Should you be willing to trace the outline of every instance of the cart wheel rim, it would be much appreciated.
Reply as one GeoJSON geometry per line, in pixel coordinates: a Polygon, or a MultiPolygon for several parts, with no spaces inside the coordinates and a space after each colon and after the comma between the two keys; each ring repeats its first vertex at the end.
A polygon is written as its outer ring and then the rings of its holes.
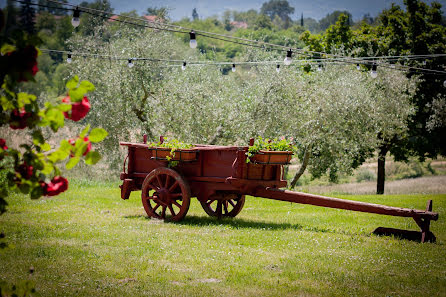
{"type": "Polygon", "coordinates": [[[200,201],[201,205],[204,210],[209,216],[221,218],[222,217],[234,217],[239,214],[243,207],[245,202],[245,195],[227,194],[216,194],[209,197],[204,201],[200,201]]]}
{"type": "Polygon", "coordinates": [[[180,175],[180,174],[173,170],[168,168],[157,168],[148,174],[145,179],[142,186],[142,203],[145,210],[149,217],[151,217],[168,221],[179,221],[185,217],[190,205],[190,189],[188,185],[180,175]]]}

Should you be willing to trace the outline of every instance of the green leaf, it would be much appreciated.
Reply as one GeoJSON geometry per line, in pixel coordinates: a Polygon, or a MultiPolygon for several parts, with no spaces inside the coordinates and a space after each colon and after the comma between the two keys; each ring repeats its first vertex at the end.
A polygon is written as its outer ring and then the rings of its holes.
{"type": "Polygon", "coordinates": [[[66,87],[66,88],[70,90],[76,88],[79,82],[79,79],[77,75],[75,76],[67,82],[66,87]]]}
{"type": "Polygon", "coordinates": [[[101,128],[96,128],[92,129],[89,135],[89,138],[92,143],[95,143],[100,142],[105,139],[108,134],[108,133],[105,129],[101,128]]]}
{"type": "Polygon", "coordinates": [[[42,132],[40,130],[37,130],[33,131],[32,135],[34,144],[42,144],[45,142],[42,132]]]}
{"type": "Polygon", "coordinates": [[[21,183],[20,185],[19,183],[19,187],[18,185],[20,191],[25,194],[28,194],[30,190],[30,185],[27,183],[21,183]]]}
{"type": "Polygon", "coordinates": [[[39,186],[34,187],[31,191],[30,196],[31,199],[36,199],[40,198],[43,194],[43,191],[41,187],[39,186]]]}
{"type": "Polygon", "coordinates": [[[79,136],[79,137],[83,139],[87,134],[90,129],[91,125],[89,123],[82,131],[79,136]]]}
{"type": "Polygon", "coordinates": [[[64,140],[61,141],[59,150],[63,152],[70,153],[72,148],[72,146],[68,141],[64,139],[64,140]]]}
{"type": "Polygon", "coordinates": [[[88,91],[86,92],[94,91],[95,89],[94,85],[90,82],[85,80],[80,83],[80,86],[86,89],[88,91]]]}
{"type": "Polygon", "coordinates": [[[74,157],[72,158],[68,161],[66,165],[66,169],[70,170],[71,169],[79,162],[80,158],[81,157],[74,157]]]}
{"type": "Polygon", "coordinates": [[[78,87],[80,88],[71,89],[69,92],[69,94],[71,102],[80,102],[83,98],[86,93],[87,93],[85,89],[82,87],[78,87]]]}
{"type": "Polygon", "coordinates": [[[13,103],[4,96],[1,96],[0,99],[0,104],[4,111],[5,110],[13,110],[14,108],[14,107],[13,103]]]}
{"type": "Polygon", "coordinates": [[[68,112],[72,108],[71,104],[67,104],[63,103],[58,105],[57,104],[57,109],[58,109],[63,112],[68,112]]]}
{"type": "Polygon", "coordinates": [[[97,163],[101,158],[100,154],[96,151],[91,151],[86,155],[85,159],[85,163],[89,165],[93,165],[97,163]]]}
{"type": "Polygon", "coordinates": [[[62,112],[58,109],[53,107],[50,107],[45,114],[46,118],[46,120],[50,122],[51,125],[52,123],[52,129],[54,125],[57,131],[57,129],[64,126],[64,116],[62,112]]]}
{"type": "Polygon", "coordinates": [[[51,146],[47,143],[45,142],[41,147],[43,151],[49,151],[51,148],[51,146]]]}
{"type": "Polygon", "coordinates": [[[16,47],[13,45],[8,44],[4,44],[4,46],[3,44],[0,50],[1,54],[4,55],[10,52],[12,52],[16,50],[16,47]]]}
{"type": "Polygon", "coordinates": [[[48,155],[48,160],[52,162],[52,163],[56,163],[57,161],[62,160],[61,156],[61,152],[60,151],[56,151],[48,155]]]}
{"type": "Polygon", "coordinates": [[[30,104],[31,102],[36,100],[36,96],[34,95],[22,92],[21,92],[17,94],[18,103],[20,108],[26,105],[26,104],[30,104]]]}
{"type": "Polygon", "coordinates": [[[45,161],[44,166],[44,167],[41,171],[41,173],[45,175],[49,175],[53,170],[53,165],[50,163],[46,163],[45,161]]]}

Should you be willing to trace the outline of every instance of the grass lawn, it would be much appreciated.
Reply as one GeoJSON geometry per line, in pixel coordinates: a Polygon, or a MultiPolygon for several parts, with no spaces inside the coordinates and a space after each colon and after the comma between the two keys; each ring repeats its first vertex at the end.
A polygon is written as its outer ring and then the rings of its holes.
{"type": "Polygon", "coordinates": [[[33,280],[38,293],[43,296],[346,296],[446,296],[446,194],[439,195],[337,196],[343,198],[404,207],[424,209],[428,199],[433,199],[434,210],[440,213],[440,220],[432,223],[432,230],[437,237],[437,244],[424,244],[391,238],[369,235],[375,228],[381,226],[399,228],[417,229],[413,219],[391,217],[309,206],[248,197],[243,210],[235,219],[218,220],[207,216],[197,201],[193,200],[185,220],[179,223],[169,223],[148,219],[141,205],[140,192],[133,192],[129,201],[121,201],[118,184],[89,184],[79,182],[73,184],[68,192],[51,199],[31,200],[19,195],[8,197],[9,211],[0,217],[0,231],[5,232],[9,247],[0,251],[0,279],[15,284],[22,280],[33,280]],[[34,269],[33,275],[28,272],[31,265],[34,269]]]}

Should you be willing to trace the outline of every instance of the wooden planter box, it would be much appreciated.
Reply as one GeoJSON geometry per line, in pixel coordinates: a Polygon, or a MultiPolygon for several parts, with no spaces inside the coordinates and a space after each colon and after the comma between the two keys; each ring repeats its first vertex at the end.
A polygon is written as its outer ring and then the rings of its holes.
{"type": "Polygon", "coordinates": [[[259,164],[248,163],[247,165],[246,163],[246,169],[244,173],[244,177],[245,179],[254,180],[272,180],[274,176],[274,166],[259,164]]]}
{"type": "MultiPolygon", "coordinates": [[[[197,155],[198,151],[195,149],[177,149],[179,150],[175,150],[174,155],[175,156],[170,159],[173,161],[193,161],[197,160],[197,155]]],[[[152,154],[152,158],[158,160],[167,160],[167,157],[171,157],[171,149],[167,148],[153,147],[154,148],[149,148],[152,154]]]]}
{"type": "Polygon", "coordinates": [[[250,157],[251,162],[258,164],[281,164],[279,165],[289,164],[290,161],[293,154],[293,152],[289,151],[265,151],[261,150],[260,152],[255,154],[250,157]]]}

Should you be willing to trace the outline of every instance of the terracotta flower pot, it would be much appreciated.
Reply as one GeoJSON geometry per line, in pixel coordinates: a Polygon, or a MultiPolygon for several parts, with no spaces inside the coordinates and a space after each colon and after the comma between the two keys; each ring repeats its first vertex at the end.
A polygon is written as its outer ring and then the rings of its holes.
{"type": "Polygon", "coordinates": [[[167,159],[167,157],[171,157],[173,161],[189,161],[196,160],[197,158],[197,151],[194,149],[179,149],[175,150],[173,158],[171,155],[171,149],[167,148],[156,147],[149,148],[149,149],[152,153],[152,157],[156,159],[163,160],[167,159]]]}
{"type": "Polygon", "coordinates": [[[252,163],[263,164],[288,164],[290,161],[293,154],[293,152],[289,151],[265,151],[261,150],[260,152],[255,154],[250,157],[250,159],[252,163]]]}

